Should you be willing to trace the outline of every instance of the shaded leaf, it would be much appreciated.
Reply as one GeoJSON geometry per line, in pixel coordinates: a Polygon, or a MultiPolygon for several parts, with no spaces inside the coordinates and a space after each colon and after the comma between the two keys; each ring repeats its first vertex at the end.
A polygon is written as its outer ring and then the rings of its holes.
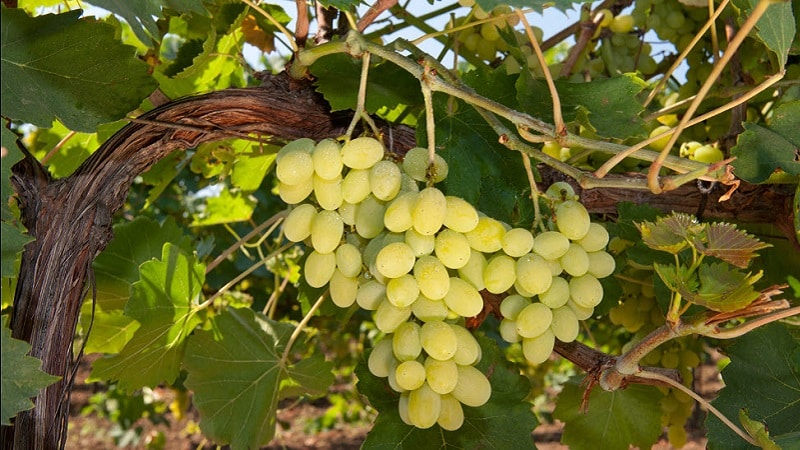
{"type": "Polygon", "coordinates": [[[493,395],[486,404],[478,408],[464,407],[465,422],[458,431],[446,431],[436,425],[426,430],[407,425],[401,420],[398,410],[399,394],[391,390],[383,379],[379,379],[369,372],[366,361],[368,354],[361,359],[356,369],[358,391],[369,399],[370,404],[380,412],[362,448],[367,449],[480,449],[484,448],[517,449],[535,448],[530,433],[538,424],[531,411],[530,404],[524,400],[530,389],[529,382],[510,367],[495,343],[487,338],[478,337],[483,351],[482,359],[478,367],[483,373],[488,373],[493,395]]]}
{"type": "Polygon", "coordinates": [[[185,255],[177,246],[168,243],[163,246],[162,260],[148,261],[140,266],[140,280],[132,285],[131,298],[125,310],[125,315],[138,321],[141,325],[120,353],[99,359],[93,363],[92,379],[118,380],[120,388],[129,391],[146,386],[154,386],[162,382],[172,383],[178,377],[186,338],[202,320],[197,307],[201,299],[202,287],[205,277],[204,265],[196,262],[194,257],[185,255]]]}
{"type": "Polygon", "coordinates": [[[115,30],[113,26],[90,19],[79,19],[80,10],[55,15],[51,14],[30,18],[23,10],[3,8],[0,12],[2,63],[2,89],[0,94],[2,115],[48,128],[55,117],[72,130],[93,132],[99,124],[115,121],[138,107],[141,101],[155,89],[157,83],[147,74],[148,66],[134,55],[134,47],[122,45],[115,36],[115,30]]]}
{"type": "Polygon", "coordinates": [[[60,377],[50,375],[40,370],[43,361],[26,355],[32,347],[26,342],[12,338],[10,329],[7,322],[7,318],[4,318],[0,336],[2,351],[2,380],[1,387],[2,396],[0,418],[2,425],[11,425],[11,419],[16,416],[19,412],[31,409],[35,406],[30,398],[36,396],[40,390],[56,382],[60,377]]]}
{"type": "Polygon", "coordinates": [[[201,415],[200,425],[205,435],[220,445],[230,444],[232,449],[257,448],[266,443],[274,436],[278,401],[288,395],[310,394],[315,395],[322,394],[333,381],[332,364],[325,361],[319,352],[295,365],[282,365],[281,356],[294,327],[288,324],[275,322],[249,309],[228,309],[210,320],[210,329],[196,332],[189,340],[184,365],[188,375],[185,385],[194,391],[194,402],[201,415]]]}
{"type": "Polygon", "coordinates": [[[641,240],[641,234],[636,225],[636,221],[647,221],[654,222],[662,212],[646,204],[640,205],[629,202],[622,202],[617,205],[618,217],[615,222],[606,224],[609,232],[613,235],[632,242],[641,240]]]}
{"type": "MultiPolygon", "coordinates": [[[[797,20],[793,14],[791,1],[777,1],[770,4],[765,12],[755,25],[756,35],[760,41],[777,55],[781,68],[785,66],[792,42],[795,37],[797,20]]],[[[759,0],[734,0],[734,4],[744,12],[741,21],[750,15],[759,0]]]]}
{"type": "MultiPolygon", "coordinates": [[[[788,438],[800,432],[800,388],[800,359],[795,359],[800,343],[793,338],[786,326],[779,323],[773,323],[754,330],[737,339],[726,351],[732,360],[722,373],[725,386],[712,404],[729,418],[735,418],[743,407],[747,409],[750,419],[766,424],[771,436],[775,436],[777,442],[783,442],[778,438],[784,435],[788,438]]],[[[753,448],[714,416],[709,414],[706,420],[709,449],[743,450],[753,448]]],[[[796,439],[793,444],[787,443],[786,448],[796,448],[796,439]]]]}
{"type": "Polygon", "coordinates": [[[731,155],[738,157],[732,164],[738,177],[752,183],[759,183],[765,181],[778,168],[791,175],[800,175],[800,136],[797,132],[800,127],[800,100],[781,104],[774,110],[772,123],[769,128],[750,122],[744,122],[745,131],[739,135],[736,146],[731,149],[731,155]]]}
{"type": "Polygon", "coordinates": [[[127,22],[138,39],[143,43],[148,44],[152,41],[160,41],[160,35],[156,20],[157,18],[161,17],[161,0],[141,0],[132,2],[125,0],[91,0],[90,3],[113,13],[123,18],[127,22]]]}
{"type": "Polygon", "coordinates": [[[659,402],[663,396],[654,386],[631,385],[624,389],[610,392],[597,388],[592,389],[588,402],[588,410],[585,414],[580,411],[585,387],[582,383],[582,375],[570,379],[564,386],[558,397],[556,408],[553,413],[554,417],[564,422],[565,426],[561,441],[572,450],[596,450],[600,442],[604,450],[626,450],[631,446],[642,448],[650,448],[658,439],[661,434],[661,411],[659,402]]]}
{"type": "Polygon", "coordinates": [[[699,245],[697,246],[701,253],[707,255],[714,256],[738,267],[744,268],[747,267],[752,259],[757,256],[754,252],[771,246],[770,244],[764,243],[757,238],[742,231],[737,229],[735,224],[721,223],[715,223],[708,226],[706,231],[707,245],[703,246],[699,245]]]}
{"type": "Polygon", "coordinates": [[[15,275],[16,271],[15,266],[15,262],[17,258],[22,252],[26,244],[34,240],[34,238],[24,233],[17,228],[6,222],[1,222],[0,227],[2,238],[0,244],[2,258],[0,268],[0,276],[5,277],[10,277],[15,275]]]}

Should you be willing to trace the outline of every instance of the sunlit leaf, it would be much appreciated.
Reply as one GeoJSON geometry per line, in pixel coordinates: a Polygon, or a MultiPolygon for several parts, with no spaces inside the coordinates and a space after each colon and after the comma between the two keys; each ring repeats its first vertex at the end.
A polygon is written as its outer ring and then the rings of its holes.
{"type": "Polygon", "coordinates": [[[650,448],[658,439],[661,434],[661,410],[658,403],[663,396],[654,386],[632,385],[620,390],[609,392],[596,387],[592,391],[588,400],[588,411],[584,414],[580,410],[586,385],[582,383],[583,376],[570,378],[558,396],[554,417],[565,423],[564,431],[561,439],[561,443],[568,445],[571,450],[595,450],[601,442],[603,450],[626,450],[631,446],[642,448],[650,448]]]}
{"type": "Polygon", "coordinates": [[[93,308],[91,299],[82,304],[81,315],[81,324],[88,333],[84,349],[84,353],[117,353],[121,351],[133,336],[136,330],[140,327],[140,323],[124,314],[124,310],[114,309],[106,311],[96,306],[93,308]]]}
{"type": "Polygon", "coordinates": [[[1,222],[0,229],[2,236],[0,246],[2,257],[2,263],[0,266],[0,276],[5,277],[15,276],[15,261],[22,252],[25,245],[34,239],[17,228],[6,222],[1,222]]]}
{"type": "Polygon", "coordinates": [[[744,122],[745,131],[738,136],[737,145],[731,149],[731,155],[738,157],[732,164],[738,177],[753,183],[759,183],[765,181],[778,168],[791,175],[800,175],[800,155],[797,151],[800,147],[800,135],[797,131],[800,127],[800,100],[783,104],[777,107],[773,113],[773,118],[769,128],[750,122],[744,122]]]}
{"type": "Polygon", "coordinates": [[[235,192],[224,186],[218,195],[214,195],[207,198],[206,204],[204,209],[194,215],[193,226],[205,226],[244,221],[250,218],[256,205],[255,199],[240,191],[235,192]]]}
{"type": "Polygon", "coordinates": [[[703,254],[717,257],[729,263],[742,268],[747,267],[752,259],[757,256],[754,252],[772,246],[769,244],[763,243],[753,236],[737,229],[736,225],[725,223],[715,223],[708,226],[706,233],[707,239],[707,245],[697,247],[703,254]]]}
{"type": "Polygon", "coordinates": [[[233,450],[256,448],[266,443],[274,436],[278,401],[286,396],[304,394],[318,395],[324,392],[333,381],[332,364],[325,362],[322,354],[316,354],[294,365],[282,362],[281,357],[294,327],[288,324],[275,322],[249,309],[229,309],[212,318],[209,329],[197,332],[188,342],[184,366],[188,374],[185,385],[194,391],[194,402],[201,415],[200,426],[205,435],[220,445],[229,444],[233,450]]]}
{"type": "Polygon", "coordinates": [[[154,386],[164,382],[171,383],[178,377],[186,338],[202,320],[197,307],[200,301],[205,274],[204,265],[196,262],[194,258],[181,252],[177,246],[168,243],[164,245],[162,259],[146,262],[140,266],[141,279],[132,285],[131,298],[125,310],[125,314],[139,322],[140,326],[120,353],[95,360],[91,379],[118,381],[121,389],[130,391],[146,386],[154,386]]]}
{"type": "Polygon", "coordinates": [[[0,416],[0,421],[4,426],[11,425],[11,419],[19,412],[31,409],[35,406],[30,398],[36,396],[40,390],[56,382],[60,377],[47,374],[40,369],[43,361],[26,355],[32,348],[27,342],[11,338],[11,331],[7,323],[7,317],[4,317],[0,333],[2,352],[2,390],[2,396],[0,416]]]}

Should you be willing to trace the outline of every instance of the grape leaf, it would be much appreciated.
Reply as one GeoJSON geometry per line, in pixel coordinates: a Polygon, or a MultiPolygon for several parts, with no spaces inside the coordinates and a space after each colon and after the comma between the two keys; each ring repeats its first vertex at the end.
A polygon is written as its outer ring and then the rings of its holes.
{"type": "MultiPolygon", "coordinates": [[[[308,69],[318,79],[315,83],[318,92],[322,93],[330,105],[332,111],[348,110],[355,109],[357,102],[362,66],[362,61],[343,54],[337,54],[322,57],[308,69]]],[[[366,110],[370,113],[375,113],[382,108],[386,107],[391,110],[400,105],[416,106],[423,103],[419,82],[407,72],[394,64],[385,61],[370,67],[367,81],[366,110]]]]}
{"type": "Polygon", "coordinates": [[[682,294],[685,292],[690,294],[696,291],[699,287],[699,282],[697,273],[691,272],[689,268],[683,265],[677,267],[673,264],[660,264],[654,261],[653,268],[667,287],[672,291],[680,292],[682,294]]]}
{"type": "Polygon", "coordinates": [[[765,181],[778,168],[791,175],[800,175],[800,136],[797,132],[800,127],[800,99],[780,105],[774,110],[772,123],[769,128],[750,122],[744,122],[745,131],[739,135],[736,146],[731,149],[731,155],[738,157],[732,164],[738,177],[752,183],[759,183],[765,181]]]}
{"type": "Polygon", "coordinates": [[[91,0],[91,4],[107,10],[125,19],[138,39],[144,44],[148,44],[151,40],[160,41],[160,34],[156,19],[163,17],[162,7],[170,7],[180,12],[194,12],[206,15],[206,10],[201,0],[141,0],[132,2],[127,0],[91,0]]]}
{"type": "Polygon", "coordinates": [[[80,321],[83,328],[89,332],[85,342],[84,352],[88,354],[93,353],[119,353],[130,340],[140,325],[137,321],[125,315],[123,310],[115,309],[108,311],[101,309],[95,304],[94,310],[91,298],[82,305],[80,321]]]}
{"type": "MultiPolygon", "coordinates": [[[[785,66],[792,43],[795,37],[797,21],[792,11],[792,6],[791,2],[785,1],[772,2],[768,7],[765,13],[761,16],[756,24],[756,35],[764,44],[768,48],[774,52],[778,57],[782,69],[785,66]]],[[[744,16],[741,20],[750,15],[759,0],[733,0],[736,7],[742,10],[744,16]]]]}
{"type": "Polygon", "coordinates": [[[22,252],[25,245],[33,240],[32,237],[24,233],[17,228],[3,221],[0,225],[0,229],[2,236],[0,246],[2,258],[0,268],[0,276],[5,277],[10,277],[15,275],[16,271],[15,266],[15,262],[17,258],[22,252]]]}
{"type": "Polygon", "coordinates": [[[669,253],[676,254],[689,246],[688,237],[693,237],[700,233],[704,226],[697,223],[695,219],[688,215],[684,214],[674,214],[669,216],[658,218],[655,223],[647,221],[635,224],[639,230],[644,243],[651,248],[669,253]]]}
{"type": "Polygon", "coordinates": [[[545,8],[554,7],[561,11],[567,11],[574,8],[578,5],[585,3],[590,3],[590,0],[476,0],[476,4],[480,6],[485,11],[490,11],[495,7],[501,5],[507,5],[523,9],[531,8],[540,12],[545,8]]]}
{"type": "Polygon", "coordinates": [[[231,171],[231,184],[245,192],[251,192],[257,190],[260,186],[276,157],[275,153],[270,154],[266,153],[264,154],[252,153],[241,155],[237,158],[231,171]]]}
{"type": "Polygon", "coordinates": [[[743,268],[747,267],[752,259],[757,256],[754,252],[771,246],[771,245],[760,241],[755,237],[737,229],[735,224],[721,223],[715,223],[708,225],[706,232],[707,244],[704,245],[700,242],[696,242],[696,246],[701,253],[707,255],[714,256],[738,267],[743,268]]]}
{"type": "Polygon", "coordinates": [[[163,259],[145,262],[140,268],[140,280],[131,286],[131,298],[125,310],[127,316],[138,321],[141,325],[120,353],[99,359],[93,363],[92,380],[119,380],[119,388],[130,391],[146,386],[154,386],[162,382],[172,383],[178,377],[186,338],[201,321],[197,307],[201,298],[205,274],[204,265],[196,262],[194,257],[185,255],[177,246],[168,243],[163,246],[163,259]]]}
{"type": "Polygon", "coordinates": [[[612,223],[607,223],[606,225],[610,234],[629,241],[634,242],[641,240],[641,234],[638,229],[635,222],[643,220],[652,222],[656,220],[661,213],[660,211],[648,205],[638,205],[631,202],[623,202],[617,205],[618,217],[616,221],[612,223]]]}
{"type": "MultiPolygon", "coordinates": [[[[770,435],[778,442],[783,442],[779,438],[800,432],[800,361],[798,354],[799,342],[793,338],[786,326],[779,323],[773,323],[752,331],[739,338],[726,350],[732,361],[721,373],[726,384],[712,404],[729,418],[736,418],[741,408],[746,408],[751,419],[767,424],[770,435]]],[[[753,448],[713,415],[709,414],[706,420],[708,431],[708,447],[712,450],[718,449],[735,450],[753,448]]],[[[796,448],[796,440],[785,448],[796,448]]]]}
{"type": "MultiPolygon", "coordinates": [[[[609,137],[626,138],[644,136],[645,132],[642,119],[638,116],[644,109],[635,97],[646,86],[642,80],[631,74],[627,74],[622,76],[583,83],[573,83],[557,79],[555,83],[560,100],[563,118],[567,122],[577,121],[579,114],[588,113],[589,120],[600,136],[609,137]]],[[[553,108],[552,99],[545,81],[534,79],[528,71],[524,71],[520,76],[517,83],[518,97],[522,110],[534,116],[552,123],[553,119],[553,108]]]]}
{"type": "Polygon", "coordinates": [[[0,329],[0,336],[2,351],[2,390],[2,396],[0,418],[2,425],[11,425],[11,419],[21,411],[32,409],[34,405],[30,398],[36,396],[40,390],[56,382],[60,377],[50,375],[40,370],[41,360],[26,355],[32,347],[26,342],[12,338],[10,329],[7,322],[7,316],[4,316],[2,329],[0,329]]]}
{"type": "Polygon", "coordinates": [[[194,402],[201,415],[200,425],[205,435],[221,445],[230,444],[232,449],[257,448],[270,440],[275,432],[276,411],[279,399],[289,396],[304,394],[317,395],[324,393],[333,381],[332,364],[324,361],[322,354],[315,354],[294,365],[284,365],[280,359],[294,327],[288,324],[275,322],[249,309],[228,309],[212,318],[209,330],[199,331],[189,339],[183,366],[189,374],[184,384],[194,391],[194,402]]]}
{"type": "Polygon", "coordinates": [[[661,410],[658,404],[663,395],[653,386],[631,385],[622,390],[610,392],[597,388],[593,389],[588,399],[588,410],[585,414],[580,412],[585,387],[582,383],[583,376],[571,377],[559,395],[553,416],[566,424],[560,441],[572,450],[595,450],[601,442],[603,450],[626,450],[631,446],[642,448],[650,448],[658,439],[661,434],[661,410]]]}
{"type": "Polygon", "coordinates": [[[739,412],[739,420],[747,434],[754,438],[760,447],[764,450],[781,450],[781,447],[776,444],[770,437],[769,432],[763,423],[754,420],[749,417],[748,412],[746,408],[742,408],[739,412]]]}
{"type": "Polygon", "coordinates": [[[481,363],[477,366],[482,372],[490,374],[489,379],[492,386],[492,396],[486,404],[478,408],[464,407],[465,422],[458,431],[446,431],[435,425],[428,429],[420,429],[405,424],[399,416],[398,407],[399,394],[391,390],[386,383],[369,372],[366,361],[367,355],[359,362],[355,372],[358,378],[357,388],[360,393],[368,398],[371,405],[380,412],[362,448],[367,449],[416,449],[421,448],[458,449],[501,448],[516,449],[535,448],[530,433],[538,425],[525,398],[530,390],[530,383],[510,367],[495,343],[488,338],[478,337],[483,353],[481,363]]]}
{"type": "Polygon", "coordinates": [[[679,285],[678,290],[687,301],[706,307],[715,311],[728,312],[744,308],[758,298],[760,293],[751,286],[761,278],[763,273],[759,271],[756,275],[745,274],[722,262],[709,264],[703,263],[698,267],[698,275],[700,286],[696,292],[679,285]]]}
{"type": "Polygon", "coordinates": [[[1,8],[0,12],[2,64],[2,88],[0,92],[1,111],[4,116],[32,123],[41,127],[49,127],[55,117],[72,130],[93,132],[99,124],[115,121],[140,105],[140,101],[155,89],[156,83],[148,73],[148,65],[134,56],[134,47],[122,45],[116,37],[114,26],[90,19],[79,19],[81,10],[72,11],[57,15],[49,14],[32,18],[19,9],[1,8]]]}
{"type": "Polygon", "coordinates": [[[244,221],[250,218],[255,208],[256,204],[255,200],[250,196],[240,191],[234,192],[226,186],[221,189],[218,195],[208,197],[206,204],[204,209],[194,214],[192,226],[205,226],[244,221]]]}
{"type": "Polygon", "coordinates": [[[24,156],[17,146],[17,135],[5,126],[0,129],[2,144],[2,155],[0,158],[0,201],[0,208],[2,208],[2,220],[11,220],[12,215],[8,206],[8,198],[14,194],[13,188],[10,181],[11,173],[11,169],[18,161],[22,160],[24,156]]]}

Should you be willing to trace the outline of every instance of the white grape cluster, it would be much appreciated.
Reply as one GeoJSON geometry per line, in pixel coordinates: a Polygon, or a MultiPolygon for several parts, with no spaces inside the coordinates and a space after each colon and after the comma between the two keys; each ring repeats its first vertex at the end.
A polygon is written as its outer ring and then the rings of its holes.
{"type": "Polygon", "coordinates": [[[456,430],[464,423],[462,405],[481,407],[491,395],[491,384],[475,366],[481,359],[481,349],[472,334],[461,325],[463,318],[478,316],[485,306],[480,291],[505,295],[501,333],[510,342],[522,341],[526,356],[533,363],[541,363],[552,351],[554,337],[568,342],[576,338],[579,320],[589,317],[603,295],[598,279],[613,273],[614,259],[603,251],[609,236],[601,226],[590,223],[586,209],[561,187],[553,196],[560,196],[555,209],[558,231],[547,231],[535,237],[526,229],[510,227],[477,211],[469,202],[422,183],[443,181],[449,168],[438,154],[431,165],[427,149],[411,148],[400,164],[385,158],[382,144],[374,138],[360,137],[341,145],[329,139],[316,144],[307,138],[294,141],[278,151],[276,172],[281,199],[296,206],[284,221],[284,234],[292,242],[304,241],[313,249],[307,256],[304,268],[305,281],[314,288],[328,285],[332,301],[341,308],[357,305],[372,312],[375,324],[386,335],[371,352],[367,366],[374,375],[388,378],[389,385],[400,394],[399,412],[405,423],[425,429],[438,423],[443,429],[456,430]]]}
{"type": "Polygon", "coordinates": [[[460,0],[459,5],[471,8],[470,14],[465,17],[456,18],[447,25],[448,29],[468,24],[477,21],[488,20],[457,32],[456,38],[466,51],[470,52],[487,61],[493,61],[496,57],[498,51],[503,52],[509,51],[506,43],[501,37],[501,31],[510,30],[519,23],[519,18],[513,14],[513,9],[509,6],[504,4],[498,5],[490,11],[485,11],[472,0],[460,0]]]}

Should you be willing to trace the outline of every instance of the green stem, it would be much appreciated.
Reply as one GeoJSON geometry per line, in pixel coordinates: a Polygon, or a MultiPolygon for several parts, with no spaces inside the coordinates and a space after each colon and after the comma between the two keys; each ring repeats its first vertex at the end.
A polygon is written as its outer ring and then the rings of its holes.
{"type": "Polygon", "coordinates": [[[281,358],[280,366],[284,367],[288,359],[292,347],[297,338],[298,338],[311,318],[321,305],[327,296],[328,292],[326,290],[312,306],[294,330],[287,343],[281,358]]]}

